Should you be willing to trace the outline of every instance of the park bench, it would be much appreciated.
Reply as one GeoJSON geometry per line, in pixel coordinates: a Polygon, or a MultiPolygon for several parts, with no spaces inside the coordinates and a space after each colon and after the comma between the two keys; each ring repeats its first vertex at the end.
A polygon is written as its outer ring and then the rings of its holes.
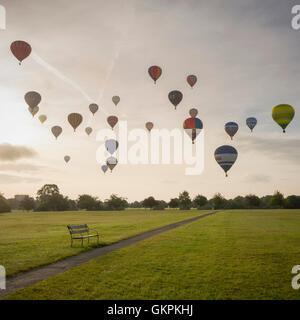
{"type": "Polygon", "coordinates": [[[98,241],[98,245],[99,243],[99,233],[95,230],[93,231],[97,232],[94,234],[90,234],[90,230],[93,230],[88,227],[87,224],[83,224],[85,225],[67,225],[71,238],[71,248],[73,244],[73,240],[81,240],[82,245],[83,247],[83,240],[86,239],[88,240],[88,244],[89,243],[89,239],[93,237],[97,237],[98,241]]]}

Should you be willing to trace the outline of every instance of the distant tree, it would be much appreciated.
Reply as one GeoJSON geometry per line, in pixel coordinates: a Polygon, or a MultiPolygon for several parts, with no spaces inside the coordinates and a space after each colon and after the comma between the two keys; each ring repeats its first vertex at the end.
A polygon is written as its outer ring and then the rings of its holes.
{"type": "Polygon", "coordinates": [[[227,208],[230,209],[244,209],[246,208],[245,199],[245,198],[241,196],[238,196],[233,199],[229,200],[227,200],[227,208]]]}
{"type": "Polygon", "coordinates": [[[37,202],[38,204],[35,210],[36,211],[65,211],[69,210],[69,199],[60,194],[58,186],[54,184],[45,184],[37,193],[37,202]]]}
{"type": "Polygon", "coordinates": [[[260,198],[255,195],[251,194],[250,194],[245,197],[245,201],[246,207],[251,209],[254,208],[258,208],[260,205],[260,198]]]}
{"type": "Polygon", "coordinates": [[[77,204],[76,200],[68,199],[68,210],[70,210],[74,211],[78,210],[77,204]]]}
{"type": "Polygon", "coordinates": [[[84,194],[79,196],[77,200],[77,206],[80,210],[81,209],[89,211],[94,211],[101,210],[103,207],[102,202],[96,197],[91,196],[91,195],[84,194]]]}
{"type": "Polygon", "coordinates": [[[227,201],[220,193],[217,193],[210,201],[212,205],[212,208],[217,210],[220,209],[226,209],[227,201]]]}
{"type": "Polygon", "coordinates": [[[206,205],[208,201],[206,197],[202,195],[197,195],[193,200],[192,204],[194,208],[200,209],[202,207],[206,205]]]}
{"type": "Polygon", "coordinates": [[[178,198],[172,198],[168,204],[169,208],[179,208],[179,202],[178,198]]]}
{"type": "Polygon", "coordinates": [[[269,202],[268,206],[272,208],[283,208],[285,204],[285,200],[283,194],[278,191],[277,190],[271,198],[269,202]]]}
{"type": "Polygon", "coordinates": [[[260,208],[269,208],[269,204],[272,197],[271,195],[267,195],[260,198],[260,208]]]}
{"type": "Polygon", "coordinates": [[[26,211],[30,211],[35,209],[35,202],[34,198],[30,197],[31,196],[26,195],[22,201],[21,201],[19,205],[19,209],[26,210],[26,211]]]}
{"type": "Polygon", "coordinates": [[[182,210],[190,210],[192,205],[192,201],[191,200],[188,192],[186,191],[182,191],[184,192],[180,193],[178,198],[179,204],[179,209],[182,210]]]}
{"type": "Polygon", "coordinates": [[[151,196],[147,198],[142,201],[142,204],[144,208],[149,208],[151,209],[157,205],[157,202],[153,196],[151,196]]]}
{"type": "Polygon", "coordinates": [[[142,208],[143,207],[141,202],[137,201],[135,201],[129,204],[130,209],[131,208],[142,208]]]}
{"type": "Polygon", "coordinates": [[[289,209],[300,209],[300,196],[293,195],[286,197],[285,207],[289,209]]]}
{"type": "Polygon", "coordinates": [[[168,207],[167,201],[166,203],[164,200],[158,200],[157,203],[153,208],[153,210],[163,210],[168,207]]]}
{"type": "Polygon", "coordinates": [[[0,213],[11,212],[11,209],[8,202],[5,198],[1,192],[0,195],[0,213]]]}
{"type": "Polygon", "coordinates": [[[124,210],[128,207],[128,203],[126,199],[127,198],[119,197],[118,195],[112,194],[109,199],[105,200],[105,201],[104,205],[106,210],[124,210]]]}

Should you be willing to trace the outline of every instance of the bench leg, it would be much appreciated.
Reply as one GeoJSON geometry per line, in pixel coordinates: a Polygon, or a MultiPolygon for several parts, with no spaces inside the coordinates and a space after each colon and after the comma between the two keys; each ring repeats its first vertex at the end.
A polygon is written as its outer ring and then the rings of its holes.
{"type": "Polygon", "coordinates": [[[83,246],[83,237],[81,240],[82,244],[82,248],[83,246]]]}

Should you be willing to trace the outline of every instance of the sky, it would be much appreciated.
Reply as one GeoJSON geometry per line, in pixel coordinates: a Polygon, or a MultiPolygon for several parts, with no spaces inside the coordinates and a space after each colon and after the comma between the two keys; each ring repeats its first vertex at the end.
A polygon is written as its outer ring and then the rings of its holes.
{"type": "Polygon", "coordinates": [[[126,197],[129,201],[140,200],[151,195],[158,199],[170,200],[185,189],[193,196],[203,194],[210,198],[218,191],[228,198],[253,193],[261,196],[279,190],[286,195],[299,194],[300,134],[299,130],[300,74],[299,56],[300,48],[300,31],[293,30],[291,25],[293,1],[266,0],[228,1],[170,0],[84,0],[21,1],[1,0],[0,4],[6,8],[6,30],[0,30],[0,98],[0,190],[7,198],[17,194],[36,195],[36,191],[46,183],[56,183],[63,194],[75,199],[79,194],[88,193],[104,200],[114,193],[126,197]],[[128,122],[129,129],[144,128],[146,121],[153,121],[155,128],[181,128],[190,108],[197,108],[204,126],[205,168],[201,175],[189,176],[185,174],[186,165],[144,165],[118,164],[112,173],[103,174],[96,158],[96,151],[102,143],[96,140],[98,130],[108,128],[106,120],[108,115],[115,115],[128,122]],[[228,144],[238,149],[238,158],[227,179],[213,157],[215,148],[228,144]],[[271,117],[272,108],[282,102],[294,106],[296,114],[285,135],[271,117]],[[31,44],[33,52],[20,66],[10,51],[10,44],[16,40],[24,40],[31,44]],[[23,98],[27,91],[38,91],[42,97],[40,113],[33,119],[23,98]],[[75,134],[66,119],[70,112],[82,113],[84,121],[75,134]],[[167,99],[170,90],[181,90],[184,97],[176,111],[167,99]],[[224,123],[235,120],[241,128],[232,142],[225,132],[224,123]],[[159,65],[164,72],[155,86],[146,71],[153,65],[159,65]],[[250,115],[258,118],[258,124],[252,134],[244,122],[250,115]],[[186,84],[186,77],[190,74],[196,74],[199,80],[193,90],[186,84]],[[63,133],[56,141],[49,129],[55,125],[63,126],[63,133]],[[90,103],[97,103],[100,109],[93,117],[88,108],[90,103]],[[111,99],[115,95],[121,96],[121,101],[116,108],[111,99]],[[47,115],[48,119],[42,126],[38,119],[39,114],[47,115]],[[84,131],[85,126],[91,126],[94,131],[89,137],[84,131]],[[63,159],[65,155],[71,155],[71,161],[66,165],[63,159]]]}

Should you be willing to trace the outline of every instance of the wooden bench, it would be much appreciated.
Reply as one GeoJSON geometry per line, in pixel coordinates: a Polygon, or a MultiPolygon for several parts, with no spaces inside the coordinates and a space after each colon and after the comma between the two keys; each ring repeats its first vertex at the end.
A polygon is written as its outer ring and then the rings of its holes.
{"type": "Polygon", "coordinates": [[[94,230],[88,227],[87,224],[83,224],[85,225],[67,225],[71,238],[71,248],[73,244],[73,240],[81,240],[82,245],[83,247],[83,240],[86,239],[88,240],[88,244],[91,237],[97,237],[98,241],[98,245],[99,243],[99,233],[95,230],[93,231],[97,232],[94,234],[90,234],[90,230],[94,230]]]}

